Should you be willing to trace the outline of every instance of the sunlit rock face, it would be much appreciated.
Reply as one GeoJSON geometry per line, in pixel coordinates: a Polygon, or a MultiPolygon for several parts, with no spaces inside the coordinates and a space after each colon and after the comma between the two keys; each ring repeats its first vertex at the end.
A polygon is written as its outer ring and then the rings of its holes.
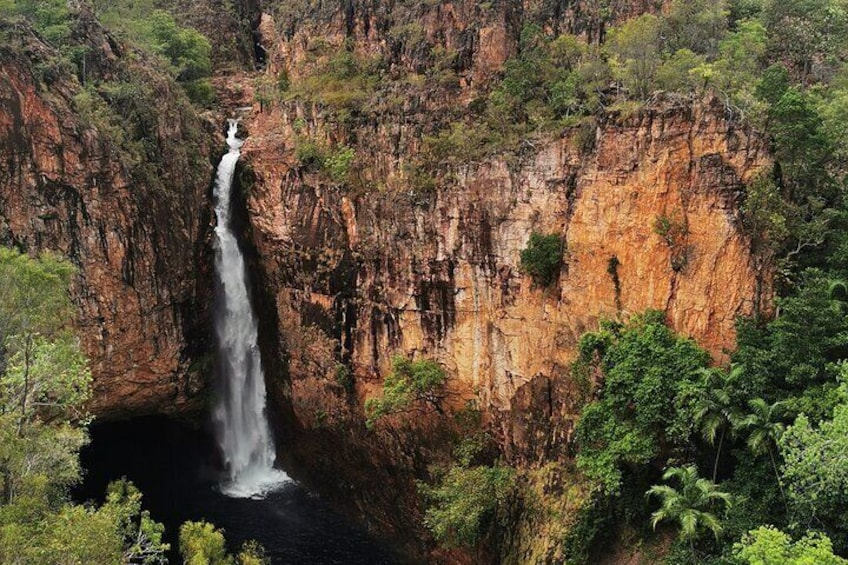
{"type": "MultiPolygon", "coordinates": [[[[284,354],[286,373],[271,374],[271,395],[294,410],[293,428],[304,438],[290,452],[333,492],[358,492],[350,500],[382,530],[425,540],[413,479],[435,459],[440,446],[432,438],[388,437],[363,429],[363,401],[379,392],[393,354],[434,358],[447,370],[457,406],[475,398],[508,463],[526,467],[568,457],[569,441],[584,398],[568,372],[580,336],[604,319],[621,319],[650,308],[663,310],[672,328],[697,340],[721,363],[735,344],[734,319],[771,307],[770,268],[753,254],[738,211],[747,184],[771,163],[763,140],[738,121],[717,99],[684,100],[660,95],[633,114],[606,113],[589,126],[567,127],[548,137],[528,139],[517,154],[491,156],[453,171],[450,179],[422,197],[411,189],[405,169],[422,146],[422,138],[445,126],[445,120],[468,111],[515,50],[519,31],[529,17],[547,29],[580,33],[594,41],[604,28],[575,13],[581,3],[568,3],[568,10],[539,10],[504,2],[483,13],[473,1],[379,9],[356,1],[346,13],[324,4],[286,17],[265,13],[259,28],[269,56],[265,78],[273,82],[285,69],[293,84],[308,74],[315,39],[339,49],[344,43],[360,56],[381,56],[393,78],[416,70],[427,57],[408,44],[398,44],[387,31],[414,22],[426,40],[458,51],[459,81],[448,89],[432,84],[401,91],[400,109],[373,109],[343,125],[314,105],[291,103],[256,104],[245,122],[251,134],[242,150],[249,174],[246,204],[259,270],[279,327],[279,348],[284,354]],[[352,145],[356,153],[357,187],[344,187],[298,163],[295,148],[303,135],[352,145]],[[520,269],[520,255],[533,231],[560,235],[564,243],[563,266],[551,288],[538,289],[520,269]],[[346,393],[336,377],[340,363],[349,365],[356,379],[353,394],[346,393]]],[[[623,19],[659,6],[655,4],[615,3],[614,16],[623,19]]],[[[251,105],[254,82],[245,79],[229,94],[251,105]]]]}
{"type": "MultiPolygon", "coordinates": [[[[339,129],[320,109],[290,104],[255,107],[244,155],[254,175],[246,205],[269,292],[275,296],[294,397],[308,421],[308,410],[325,410],[317,390],[332,383],[337,363],[348,360],[356,375],[359,399],[377,390],[394,353],[435,357],[450,372],[454,388],[466,397],[475,396],[490,415],[510,413],[516,392],[536,378],[556,383],[564,379],[581,333],[596,329],[600,319],[614,319],[651,308],[664,310],[673,329],[694,338],[721,362],[735,342],[734,319],[769,306],[770,274],[752,254],[737,211],[747,183],[769,164],[763,141],[728,115],[718,99],[683,100],[659,97],[629,117],[610,112],[591,125],[566,128],[547,139],[529,139],[518,156],[494,156],[462,168],[425,198],[413,197],[403,170],[427,133],[451,109],[471,102],[488,69],[499,69],[514,50],[515,31],[532,13],[507,4],[483,13],[471,2],[454,2],[413,13],[425,36],[463,50],[464,80],[450,93],[431,85],[409,95],[399,115],[370,113],[362,124],[339,129]],[[303,127],[314,136],[329,131],[353,141],[362,185],[356,190],[342,189],[298,164],[293,150],[303,127]],[[532,232],[555,233],[564,240],[564,264],[553,287],[539,290],[520,270],[520,254],[532,232]],[[495,34],[505,38],[490,45],[485,38],[495,34]],[[460,29],[475,39],[462,43],[460,29]]],[[[295,81],[316,34],[331,45],[346,41],[358,53],[383,56],[393,69],[415,69],[419,55],[405,48],[394,49],[382,29],[403,24],[406,11],[381,11],[357,4],[352,13],[313,9],[282,25],[266,14],[260,27],[269,50],[269,77],[285,69],[295,81]]],[[[532,12],[545,26],[590,34],[588,22],[573,15],[532,12]]],[[[505,425],[503,443],[517,457],[534,457],[534,448],[505,425]]],[[[616,5],[622,18],[651,7],[616,5]]]]}

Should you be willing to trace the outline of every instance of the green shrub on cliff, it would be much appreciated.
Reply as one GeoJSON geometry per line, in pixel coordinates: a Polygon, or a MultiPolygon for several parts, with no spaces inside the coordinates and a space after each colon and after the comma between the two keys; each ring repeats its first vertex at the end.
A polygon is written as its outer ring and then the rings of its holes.
{"type": "Polygon", "coordinates": [[[315,62],[309,73],[300,80],[292,84],[283,94],[286,100],[297,100],[320,105],[341,123],[348,123],[362,110],[377,88],[379,76],[377,68],[380,61],[360,57],[343,46],[328,55],[320,50],[315,62]]]}
{"type": "Polygon", "coordinates": [[[365,406],[366,423],[369,428],[373,427],[379,419],[387,416],[423,410],[434,410],[439,413],[443,413],[442,402],[448,393],[445,388],[446,373],[437,362],[427,359],[413,361],[401,356],[395,356],[392,361],[392,372],[383,380],[383,397],[367,399],[365,406]]]}
{"type": "Polygon", "coordinates": [[[535,284],[540,287],[548,287],[556,281],[562,264],[563,251],[563,242],[561,237],[556,234],[544,235],[535,232],[531,234],[526,248],[520,252],[520,262],[522,271],[531,276],[535,284]]]}
{"type": "Polygon", "coordinates": [[[439,477],[435,487],[420,485],[420,490],[429,504],[424,517],[425,526],[431,531],[438,542],[447,547],[472,547],[485,536],[492,526],[497,525],[498,512],[506,509],[516,487],[516,475],[514,469],[500,465],[467,467],[456,464],[439,477]]]}

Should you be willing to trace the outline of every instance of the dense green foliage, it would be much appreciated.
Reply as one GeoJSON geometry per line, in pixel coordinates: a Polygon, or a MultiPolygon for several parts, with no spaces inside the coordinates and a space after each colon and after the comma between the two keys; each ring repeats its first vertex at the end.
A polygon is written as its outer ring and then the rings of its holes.
{"type": "Polygon", "coordinates": [[[520,252],[520,263],[522,271],[531,276],[535,284],[540,287],[547,287],[553,284],[558,278],[563,259],[564,250],[562,238],[556,234],[549,234],[545,235],[533,232],[530,236],[526,248],[520,252]]]}
{"type": "Polygon", "coordinates": [[[820,271],[806,273],[808,283],[794,296],[781,299],[782,314],[766,324],[741,321],[738,347],[731,369],[705,368],[710,358],[690,341],[675,336],[664,324],[660,312],[637,316],[626,325],[605,324],[601,331],[583,336],[579,363],[598,366],[605,374],[598,399],[584,408],[577,430],[578,464],[604,494],[593,506],[607,509],[592,518],[598,523],[623,520],[636,527],[644,518],[644,506],[630,494],[633,487],[653,479],[656,466],[665,461],[691,461],[686,467],[672,468],[664,478],[677,480],[680,488],[663,485],[650,487],[648,494],[662,501],[652,519],[678,521],[682,540],[690,545],[685,553],[673,552],[670,558],[698,562],[716,558],[755,563],[778,563],[778,558],[761,555],[806,555],[806,551],[843,554],[848,548],[848,524],[845,519],[848,502],[848,460],[845,455],[848,398],[844,383],[848,371],[840,362],[844,320],[838,298],[843,292],[822,280],[820,271]],[[720,514],[715,503],[695,503],[685,492],[735,501],[720,514]],[[787,534],[758,530],[761,540],[746,534],[764,524],[783,529],[787,534]],[[699,524],[716,534],[714,541],[699,535],[699,524]],[[794,547],[791,537],[807,536],[794,547]],[[698,477],[701,472],[712,474],[712,481],[698,477]]]}
{"type": "Polygon", "coordinates": [[[46,563],[85,563],[120,564],[129,562],[147,564],[163,563],[167,545],[162,542],[162,527],[141,510],[141,494],[129,482],[119,481],[109,486],[105,503],[98,508],[69,504],[68,489],[79,481],[81,473],[77,452],[87,442],[85,402],[89,399],[91,376],[77,339],[70,330],[72,308],[67,288],[74,270],[70,264],[48,253],[36,260],[14,251],[0,249],[0,394],[0,548],[0,561],[12,565],[42,565],[46,563]]]}
{"type": "Polygon", "coordinates": [[[735,546],[735,555],[740,563],[748,565],[845,565],[848,561],[834,554],[832,544],[829,538],[819,533],[813,533],[805,535],[795,543],[789,535],[770,526],[765,526],[752,531],[744,536],[742,542],[735,546]]]}
{"type": "Polygon", "coordinates": [[[503,466],[480,466],[466,467],[458,465],[450,468],[444,475],[439,478],[436,486],[423,488],[424,494],[430,505],[425,514],[424,523],[438,541],[447,547],[472,547],[487,533],[500,507],[505,505],[514,488],[515,474],[511,468],[503,466]]]}
{"type": "Polygon", "coordinates": [[[794,518],[803,524],[815,525],[826,530],[841,548],[848,545],[848,515],[846,511],[846,496],[848,492],[848,387],[848,369],[842,364],[843,383],[839,391],[840,401],[833,410],[832,418],[823,419],[817,427],[812,425],[808,416],[802,412],[778,439],[779,450],[783,458],[782,478],[785,482],[786,492],[794,518]]]}
{"type": "MultiPolygon", "coordinates": [[[[211,46],[209,40],[195,29],[178,25],[172,14],[162,9],[154,1],[123,2],[111,0],[94,0],[93,5],[100,19],[112,32],[120,34],[124,40],[163,60],[161,68],[166,69],[181,84],[192,101],[201,105],[210,105],[214,100],[214,95],[206,78],[211,75],[211,46]]],[[[86,61],[89,46],[76,43],[81,40],[71,36],[76,16],[66,0],[35,1],[31,0],[2,0],[0,4],[0,16],[23,17],[30,21],[39,34],[61,52],[63,58],[58,62],[69,67],[77,67],[81,82],[87,82],[86,61]]]]}
{"type": "Polygon", "coordinates": [[[70,33],[68,4],[66,0],[0,0],[0,15],[22,16],[30,19],[35,27],[44,38],[44,39],[57,46],[67,39],[70,33]]]}
{"type": "Polygon", "coordinates": [[[692,444],[693,408],[688,401],[705,387],[709,356],[692,341],[678,337],[665,325],[663,313],[653,311],[636,317],[628,325],[608,324],[600,332],[584,335],[579,344],[582,362],[599,364],[604,371],[605,378],[600,399],[584,408],[576,433],[579,448],[578,465],[589,477],[596,479],[609,494],[619,492],[624,471],[637,469],[669,453],[662,448],[683,450],[692,444]]]}
{"type": "MultiPolygon", "coordinates": [[[[69,490],[82,479],[78,451],[88,441],[87,426],[90,419],[84,407],[91,394],[91,375],[77,338],[70,329],[74,311],[69,295],[69,285],[75,270],[69,263],[49,253],[34,259],[16,251],[0,248],[0,561],[5,565],[126,565],[157,565],[168,563],[165,554],[170,547],[163,540],[164,527],[152,519],[148,511],[142,509],[142,494],[126,479],[109,484],[104,502],[100,506],[71,504],[69,490]]],[[[234,560],[220,562],[241,565],[264,565],[262,548],[249,543],[234,560]]],[[[197,565],[213,562],[194,559],[188,562],[197,565]]]]}
{"type": "Polygon", "coordinates": [[[513,468],[495,462],[487,465],[480,458],[488,439],[484,434],[467,438],[459,443],[454,450],[454,463],[448,467],[436,469],[434,485],[419,483],[419,489],[427,505],[423,521],[438,542],[447,547],[474,547],[497,527],[502,527],[512,498],[517,495],[517,475],[513,468]]]}
{"type": "Polygon", "coordinates": [[[392,371],[383,381],[383,397],[368,399],[365,405],[368,427],[373,427],[379,419],[387,416],[425,409],[431,409],[443,413],[442,404],[446,394],[445,386],[446,378],[445,372],[439,364],[432,360],[424,359],[413,361],[401,356],[395,356],[392,361],[392,371]]]}
{"type": "Polygon", "coordinates": [[[123,37],[139,46],[148,52],[160,56],[165,62],[162,68],[167,68],[175,79],[181,84],[192,101],[203,106],[210,106],[214,101],[214,95],[206,77],[211,76],[211,46],[209,40],[194,28],[179,26],[172,14],[158,7],[157,3],[149,1],[135,2],[131,3],[111,0],[97,0],[95,4],[100,18],[111,30],[121,33],[123,37]]]}

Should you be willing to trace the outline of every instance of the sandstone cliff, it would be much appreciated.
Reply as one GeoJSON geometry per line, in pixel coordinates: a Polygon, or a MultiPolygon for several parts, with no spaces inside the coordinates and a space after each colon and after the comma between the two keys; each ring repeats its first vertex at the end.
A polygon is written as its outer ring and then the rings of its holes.
{"type": "MultiPolygon", "coordinates": [[[[294,410],[280,433],[298,438],[285,447],[326,491],[350,499],[383,530],[405,535],[421,526],[412,481],[444,453],[437,433],[393,430],[394,436],[364,430],[362,402],[379,391],[393,354],[434,358],[447,369],[458,405],[471,398],[482,411],[508,461],[526,468],[567,457],[573,425],[587,392],[568,373],[578,338],[604,318],[615,319],[650,308],[664,310],[673,329],[697,339],[721,363],[734,343],[734,319],[769,306],[770,284],[741,229],[738,208],[746,184],[769,163],[764,141],[730,116],[718,99],[684,100],[660,96],[633,114],[607,113],[589,123],[529,138],[519,149],[458,165],[422,194],[412,186],[408,167],[426,135],[444,126],[445,116],[466,113],[516,48],[518,31],[528,19],[550,28],[598,36],[604,27],[578,15],[582,3],[527,4],[497,3],[486,11],[474,2],[380,6],[353,2],[345,12],[326,7],[264,14],[260,29],[270,57],[264,80],[309,80],[318,50],[350,48],[359,55],[380,58],[395,84],[353,118],[334,115],[325,106],[291,101],[255,103],[244,150],[246,208],[268,307],[273,308],[285,370],[268,375],[278,403],[294,410]],[[519,255],[533,231],[561,235],[565,245],[564,264],[553,288],[537,289],[519,267],[519,255]],[[357,183],[341,185],[303,164],[296,151],[304,136],[355,147],[357,183]],[[428,83],[422,88],[399,87],[396,78],[430,64],[434,46],[454,50],[457,83],[444,87],[428,83]],[[340,366],[348,366],[355,376],[354,394],[347,394],[337,378],[340,366]],[[416,21],[416,37],[428,47],[417,51],[399,30],[416,21]],[[378,104],[392,93],[405,99],[393,108],[378,104]]],[[[655,6],[619,3],[611,14],[623,18],[655,6]]],[[[233,96],[249,102],[257,82],[242,81],[233,96]]]]}
{"type": "Polygon", "coordinates": [[[79,268],[72,292],[80,310],[79,327],[94,375],[94,411],[103,417],[154,412],[180,412],[197,400],[204,376],[189,368],[195,361],[204,359],[208,348],[204,326],[209,293],[207,240],[209,225],[210,134],[189,108],[177,85],[115,41],[89,18],[81,17],[74,32],[86,50],[86,78],[90,88],[127,87],[126,99],[118,89],[108,91],[127,113],[121,117],[96,94],[85,89],[57,52],[20,25],[3,25],[0,52],[0,146],[3,156],[0,172],[0,243],[35,252],[47,249],[62,253],[79,268]]]}
{"type": "MultiPolygon", "coordinates": [[[[606,112],[572,126],[528,136],[517,146],[447,167],[422,189],[411,174],[426,138],[472,110],[516,50],[521,29],[529,21],[551,32],[573,32],[597,43],[610,23],[662,7],[663,2],[632,0],[611,1],[608,11],[591,1],[457,2],[245,2],[219,19],[221,4],[184,0],[184,21],[242,35],[215,48],[219,70],[250,65],[244,22],[258,20],[268,66],[262,75],[221,76],[222,114],[239,105],[253,105],[237,181],[244,196],[237,211],[251,264],[276,428],[294,475],[355,507],[373,529],[406,541],[410,553],[422,556],[433,549],[424,533],[414,480],[427,477],[429,465],[446,459],[446,431],[436,417],[424,416],[412,426],[367,431],[363,421],[363,400],[379,392],[393,354],[434,358],[448,371],[457,409],[469,400],[480,409],[508,463],[539,473],[546,494],[564,488],[562,477],[544,464],[569,459],[571,429],[588,391],[568,373],[578,337],[600,321],[652,308],[664,310],[673,328],[696,339],[721,362],[734,341],[733,318],[769,307],[770,285],[740,227],[738,205],[746,183],[769,163],[764,143],[715,101],[660,97],[633,113],[606,112]],[[380,60],[379,85],[362,107],[333,110],[325,104],[267,95],[268,85],[307,83],[323,56],[347,50],[364,60],[380,60]],[[537,289],[519,267],[519,255],[533,231],[558,234],[564,242],[564,263],[552,288],[537,289]],[[339,182],[305,164],[297,149],[306,139],[319,145],[349,147],[354,151],[353,182],[339,182]],[[338,375],[352,372],[352,388],[338,375]]],[[[87,352],[94,362],[97,413],[109,416],[184,411],[201,405],[209,365],[208,312],[211,266],[209,189],[214,131],[206,130],[175,85],[142,60],[130,65],[125,48],[85,17],[76,31],[88,48],[84,75],[53,65],[57,53],[24,31],[3,27],[0,86],[0,243],[63,252],[80,268],[74,291],[87,352]],[[79,80],[98,84],[101,107],[79,80]],[[115,85],[135,87],[142,105],[115,85]]],[[[512,540],[512,560],[528,560],[525,540],[512,540]]],[[[541,525],[523,523],[515,536],[535,536],[541,525]]],[[[460,563],[468,555],[450,554],[442,560],[460,563]]]]}

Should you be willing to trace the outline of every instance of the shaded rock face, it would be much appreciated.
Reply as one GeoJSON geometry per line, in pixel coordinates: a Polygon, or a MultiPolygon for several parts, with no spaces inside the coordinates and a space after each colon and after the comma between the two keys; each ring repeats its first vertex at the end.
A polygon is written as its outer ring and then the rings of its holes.
{"type": "MultiPolygon", "coordinates": [[[[0,244],[16,246],[33,254],[48,249],[64,255],[78,267],[71,294],[79,309],[78,329],[95,374],[93,412],[108,417],[157,412],[176,413],[199,407],[202,375],[189,369],[193,361],[205,359],[208,339],[205,321],[209,292],[207,235],[210,225],[207,193],[212,172],[209,160],[209,134],[180,101],[178,87],[162,75],[140,65],[139,69],[157,101],[149,131],[158,162],[149,174],[141,175],[136,165],[102,130],[80,118],[77,105],[80,86],[74,76],[62,73],[37,78],[33,71],[54,61],[57,53],[27,33],[3,28],[9,41],[0,51],[0,197],[0,244]]],[[[125,71],[118,46],[92,22],[80,21],[90,45],[88,77],[108,80],[125,71]]]]}

